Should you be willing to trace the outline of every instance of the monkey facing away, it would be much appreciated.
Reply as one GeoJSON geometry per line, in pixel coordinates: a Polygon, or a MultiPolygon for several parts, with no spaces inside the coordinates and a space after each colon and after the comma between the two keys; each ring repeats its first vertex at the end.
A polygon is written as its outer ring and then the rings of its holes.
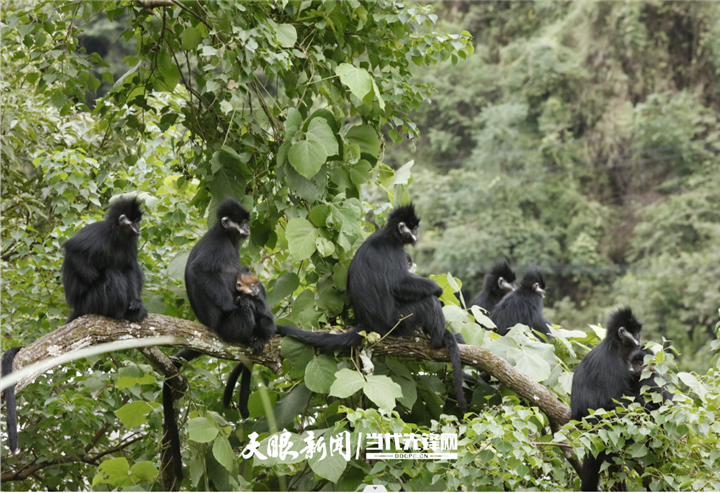
{"type": "Polygon", "coordinates": [[[549,320],[543,316],[543,299],[545,295],[545,283],[537,267],[532,266],[522,278],[517,289],[504,296],[491,312],[490,317],[495,324],[500,335],[506,335],[510,328],[519,323],[526,325],[537,333],[550,337],[549,320]]]}
{"type": "Polygon", "coordinates": [[[515,273],[511,269],[507,259],[502,259],[495,262],[492,266],[489,272],[485,275],[484,280],[483,288],[471,302],[471,306],[476,305],[486,309],[490,313],[504,296],[514,291],[516,287],[514,284],[516,277],[515,273]]]}
{"type": "MultiPolygon", "coordinates": [[[[100,315],[120,320],[139,322],[148,315],[141,298],[144,276],[138,261],[138,239],[142,217],[141,202],[136,198],[124,198],[116,201],[108,208],[104,219],[84,227],[64,243],[65,256],[62,267],[65,298],[72,311],[66,323],[88,314],[100,315]]],[[[15,396],[13,387],[8,389],[6,394],[8,445],[13,453],[17,448],[17,420],[15,396]]],[[[4,352],[2,359],[2,371],[5,376],[11,372],[15,356],[23,348],[17,347],[4,352]]]]}
{"type": "Polygon", "coordinates": [[[449,353],[454,376],[454,387],[459,408],[464,412],[466,403],[462,387],[463,374],[458,342],[454,335],[445,328],[445,320],[439,298],[442,294],[442,288],[435,282],[408,271],[409,259],[403,245],[414,245],[418,239],[417,227],[420,221],[412,205],[395,208],[390,214],[386,225],[367,238],[355,254],[348,271],[347,287],[350,303],[356,316],[356,326],[342,334],[323,334],[292,328],[277,327],[280,334],[295,336],[306,343],[324,350],[340,349],[360,345],[364,339],[358,332],[375,332],[384,337],[391,331],[394,336],[410,335],[421,328],[430,338],[432,348],[446,348],[449,353]]]}

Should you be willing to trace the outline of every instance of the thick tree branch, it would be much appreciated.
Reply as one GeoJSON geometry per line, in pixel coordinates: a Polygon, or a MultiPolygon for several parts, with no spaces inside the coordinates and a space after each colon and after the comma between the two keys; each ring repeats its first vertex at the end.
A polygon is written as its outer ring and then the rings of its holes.
{"type": "MultiPolygon", "coordinates": [[[[221,359],[242,360],[266,366],[277,373],[281,373],[280,337],[276,336],[267,345],[264,353],[259,355],[253,354],[249,347],[226,343],[199,323],[163,315],[151,314],[141,323],[132,323],[95,316],[84,316],[35,341],[21,350],[17,355],[13,365],[16,370],[47,358],[97,344],[132,338],[138,339],[169,335],[176,337],[175,347],[194,349],[221,359]]],[[[503,359],[485,350],[467,345],[459,345],[463,363],[493,375],[502,383],[522,397],[538,406],[548,417],[554,430],[569,421],[569,408],[554,397],[545,387],[518,371],[503,359]]],[[[387,338],[373,347],[374,354],[437,361],[450,361],[446,350],[430,348],[424,335],[418,334],[412,337],[387,338]]],[[[176,375],[174,368],[155,361],[152,365],[165,376],[176,375]]],[[[24,379],[17,384],[16,391],[21,391],[32,379],[24,379]]]]}

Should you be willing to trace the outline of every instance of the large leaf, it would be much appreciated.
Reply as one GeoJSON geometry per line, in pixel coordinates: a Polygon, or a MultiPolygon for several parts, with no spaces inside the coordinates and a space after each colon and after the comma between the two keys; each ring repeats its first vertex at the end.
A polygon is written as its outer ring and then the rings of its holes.
{"type": "Polygon", "coordinates": [[[395,399],[402,397],[402,390],[400,386],[387,376],[381,375],[369,375],[363,390],[367,397],[380,408],[388,410],[392,410],[395,406],[395,399]]]}
{"type": "Polygon", "coordinates": [[[229,471],[232,471],[232,467],[235,460],[235,456],[227,438],[223,436],[220,436],[215,439],[213,446],[213,455],[218,462],[229,471]]]}
{"type": "Polygon", "coordinates": [[[286,272],[277,278],[277,279],[272,290],[268,292],[266,298],[268,305],[272,306],[276,304],[280,301],[290,296],[298,288],[300,281],[298,276],[293,272],[286,272]]]}
{"type": "Polygon", "coordinates": [[[338,154],[338,147],[336,138],[332,130],[325,119],[321,117],[317,117],[312,120],[306,133],[307,140],[312,140],[323,145],[326,151],[327,156],[332,156],[338,154]]]}
{"type": "Polygon", "coordinates": [[[309,362],[305,369],[305,383],[310,390],[321,393],[328,393],[335,378],[335,374],[337,371],[337,365],[334,358],[327,354],[322,354],[309,362]]]}
{"type": "Polygon", "coordinates": [[[315,241],[317,237],[317,232],[311,223],[305,219],[301,218],[296,218],[289,221],[286,231],[286,237],[291,255],[298,261],[306,259],[312,255],[316,249],[316,245],[315,241]]]}
{"type": "MultiPolygon", "coordinates": [[[[311,468],[317,475],[334,483],[338,481],[345,471],[347,464],[346,459],[341,455],[339,450],[334,450],[331,455],[329,450],[325,458],[322,458],[322,454],[316,453],[308,462],[311,468]]],[[[331,435],[324,435],[325,442],[329,445],[331,435]]],[[[345,447],[346,443],[344,439],[341,446],[345,447]]]]}
{"type": "Polygon", "coordinates": [[[297,172],[309,179],[316,175],[327,159],[327,153],[324,145],[314,140],[302,140],[292,145],[288,153],[288,159],[297,172]]]}
{"type": "Polygon", "coordinates": [[[276,38],[278,42],[281,46],[290,48],[294,46],[296,42],[297,38],[297,34],[296,30],[294,26],[290,24],[281,24],[277,26],[276,34],[276,38]]]}
{"type": "Polygon", "coordinates": [[[346,134],[346,138],[349,143],[358,145],[362,153],[366,153],[376,157],[380,150],[380,142],[377,133],[373,127],[369,125],[358,125],[350,128],[346,134]]]}
{"type": "Polygon", "coordinates": [[[219,432],[216,423],[211,419],[203,417],[188,420],[188,434],[190,440],[200,443],[207,443],[215,439],[219,432]]]}
{"type": "Polygon", "coordinates": [[[317,173],[310,179],[308,179],[301,175],[294,169],[292,165],[287,164],[284,168],[286,181],[292,193],[309,202],[315,202],[321,195],[326,187],[327,179],[327,168],[323,165],[317,173]]]}
{"type": "Polygon", "coordinates": [[[190,252],[189,251],[185,251],[177,254],[173,260],[169,264],[167,268],[167,273],[168,277],[178,280],[184,280],[184,273],[190,252]]]}
{"type": "Polygon", "coordinates": [[[156,403],[151,403],[144,401],[136,401],[125,404],[114,413],[127,429],[131,429],[144,424],[147,423],[147,415],[154,409],[160,405],[156,403]]]}
{"type": "Polygon", "coordinates": [[[359,68],[347,63],[343,63],[338,65],[335,72],[339,76],[342,83],[347,86],[350,90],[358,99],[362,100],[373,88],[370,74],[365,69],[359,68]]]}
{"type": "Polygon", "coordinates": [[[361,373],[357,371],[345,368],[335,374],[336,379],[331,386],[329,393],[330,395],[342,398],[347,398],[363,388],[366,382],[361,373]]]}

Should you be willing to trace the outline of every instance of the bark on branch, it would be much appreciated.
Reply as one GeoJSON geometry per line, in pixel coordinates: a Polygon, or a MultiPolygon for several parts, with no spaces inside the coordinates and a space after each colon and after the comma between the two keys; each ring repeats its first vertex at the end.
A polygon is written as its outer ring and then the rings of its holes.
{"type": "MultiPolygon", "coordinates": [[[[141,323],[132,323],[95,316],[84,316],[31,343],[17,354],[13,365],[16,370],[47,358],[92,345],[131,338],[137,339],[168,335],[176,337],[175,347],[194,349],[221,359],[248,361],[265,366],[277,373],[281,373],[282,361],[280,350],[281,337],[276,336],[267,344],[264,354],[256,355],[247,347],[224,342],[200,323],[163,315],[151,314],[141,323]]],[[[460,352],[463,363],[493,375],[502,383],[523,398],[534,403],[547,415],[553,428],[560,427],[569,421],[569,408],[555,398],[545,387],[518,371],[503,359],[483,349],[460,344],[460,352]]],[[[373,347],[373,354],[437,361],[450,361],[446,350],[430,348],[424,335],[418,334],[412,337],[387,338],[373,347]]],[[[156,369],[168,377],[176,374],[173,367],[154,362],[156,369]]],[[[20,391],[30,382],[32,377],[18,382],[16,392],[20,391]]]]}
{"type": "MultiPolygon", "coordinates": [[[[47,358],[97,344],[132,338],[138,339],[169,335],[176,337],[175,347],[195,349],[211,356],[223,359],[247,361],[265,366],[277,373],[281,372],[282,358],[280,352],[281,336],[276,336],[266,346],[264,354],[256,355],[246,346],[225,343],[199,323],[163,315],[151,314],[141,323],[132,323],[95,316],[84,316],[35,341],[21,350],[16,356],[13,367],[17,370],[47,358]]],[[[553,430],[557,430],[569,421],[569,408],[557,399],[543,386],[517,370],[502,358],[482,349],[463,344],[459,345],[463,363],[495,376],[500,382],[517,393],[521,397],[537,406],[548,418],[553,430]]],[[[419,333],[415,336],[387,338],[373,346],[373,354],[446,362],[450,359],[446,350],[430,348],[426,335],[419,333]]],[[[187,388],[187,380],[178,376],[175,367],[159,349],[143,351],[156,370],[165,375],[177,396],[182,396],[187,388]]],[[[16,392],[20,391],[38,375],[34,375],[17,383],[16,392]]],[[[574,468],[579,466],[571,451],[563,449],[574,468]]]]}

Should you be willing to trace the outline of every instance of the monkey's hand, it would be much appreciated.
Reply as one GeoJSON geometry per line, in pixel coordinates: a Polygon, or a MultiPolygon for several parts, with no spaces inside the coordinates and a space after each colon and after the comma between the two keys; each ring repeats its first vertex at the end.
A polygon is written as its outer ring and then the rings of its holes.
{"type": "Polygon", "coordinates": [[[255,354],[261,354],[264,350],[266,343],[260,339],[256,337],[253,337],[253,339],[250,345],[250,346],[255,354]]]}
{"type": "Polygon", "coordinates": [[[132,300],[131,300],[128,306],[128,310],[134,311],[140,309],[142,306],[142,300],[137,298],[132,300]]]}

